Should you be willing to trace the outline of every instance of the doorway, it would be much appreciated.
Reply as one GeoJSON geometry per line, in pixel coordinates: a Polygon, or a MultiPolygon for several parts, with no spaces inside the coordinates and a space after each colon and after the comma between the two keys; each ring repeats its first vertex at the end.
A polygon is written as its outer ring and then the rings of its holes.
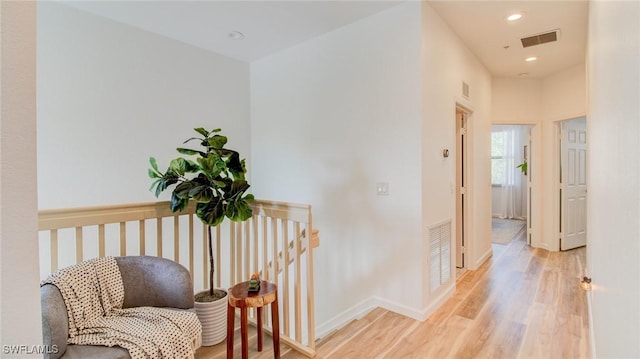
{"type": "Polygon", "coordinates": [[[559,228],[560,250],[566,250],[586,246],[586,236],[587,182],[586,174],[587,160],[587,139],[586,118],[579,118],[560,122],[557,127],[559,143],[559,208],[559,228]]]}
{"type": "Polygon", "coordinates": [[[466,224],[469,218],[468,211],[467,181],[468,179],[467,171],[468,165],[468,139],[467,126],[470,112],[460,106],[456,106],[456,207],[456,268],[461,269],[466,268],[465,257],[465,248],[467,240],[465,229],[469,227],[466,224]]]}
{"type": "Polygon", "coordinates": [[[508,245],[511,241],[524,233],[526,242],[530,244],[531,218],[532,168],[531,164],[532,132],[532,125],[493,125],[491,135],[491,157],[492,243],[500,245],[508,245]]]}

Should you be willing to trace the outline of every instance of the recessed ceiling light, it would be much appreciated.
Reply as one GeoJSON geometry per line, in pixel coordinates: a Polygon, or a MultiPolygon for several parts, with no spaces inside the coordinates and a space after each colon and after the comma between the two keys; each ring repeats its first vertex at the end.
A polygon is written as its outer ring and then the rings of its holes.
{"type": "Polygon", "coordinates": [[[508,21],[515,21],[520,19],[524,16],[523,15],[522,13],[514,13],[510,15],[507,18],[508,21]]]}
{"type": "Polygon", "coordinates": [[[525,61],[530,62],[536,61],[537,59],[537,57],[533,56],[526,58],[525,61]]]}
{"type": "Polygon", "coordinates": [[[229,38],[233,39],[234,40],[240,40],[244,39],[245,35],[241,32],[237,31],[233,31],[228,34],[229,38]]]}
{"type": "Polygon", "coordinates": [[[530,74],[525,72],[523,73],[519,73],[518,76],[521,77],[526,77],[530,74]]]}

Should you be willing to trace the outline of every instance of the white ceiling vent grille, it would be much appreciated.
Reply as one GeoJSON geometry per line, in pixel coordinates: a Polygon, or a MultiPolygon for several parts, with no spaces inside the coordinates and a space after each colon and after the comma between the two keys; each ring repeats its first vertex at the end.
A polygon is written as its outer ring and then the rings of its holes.
{"type": "Polygon", "coordinates": [[[523,48],[558,41],[559,37],[559,29],[551,31],[526,37],[521,39],[521,41],[523,48]]]}

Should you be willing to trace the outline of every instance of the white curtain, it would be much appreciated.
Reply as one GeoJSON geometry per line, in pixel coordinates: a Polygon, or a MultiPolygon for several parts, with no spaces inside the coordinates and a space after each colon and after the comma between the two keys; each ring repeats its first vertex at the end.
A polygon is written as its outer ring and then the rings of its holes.
{"type": "Polygon", "coordinates": [[[500,171],[504,175],[499,177],[498,198],[497,197],[498,208],[494,208],[494,214],[496,214],[501,218],[518,219],[522,219],[526,218],[526,178],[518,166],[524,161],[524,146],[527,142],[528,126],[515,126],[497,125],[493,127],[493,132],[497,132],[501,133],[502,143],[502,161],[498,161],[504,168],[500,171]]]}

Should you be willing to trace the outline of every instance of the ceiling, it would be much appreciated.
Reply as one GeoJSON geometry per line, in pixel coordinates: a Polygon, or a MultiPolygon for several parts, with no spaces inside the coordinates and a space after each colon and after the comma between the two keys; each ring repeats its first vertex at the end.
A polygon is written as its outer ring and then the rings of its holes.
{"type": "Polygon", "coordinates": [[[588,10],[588,2],[580,0],[568,1],[430,1],[430,4],[435,10],[495,77],[512,77],[524,73],[528,77],[543,77],[572,66],[585,63],[588,10]],[[521,46],[520,38],[542,33],[559,28],[559,41],[525,48],[521,46]],[[505,18],[514,12],[521,12],[525,14],[520,20],[510,23],[505,18]],[[523,60],[531,56],[535,56],[539,59],[531,63],[523,60]]]}
{"type": "MultiPolygon", "coordinates": [[[[247,62],[251,62],[309,39],[331,31],[399,4],[402,0],[375,1],[351,0],[315,1],[305,0],[283,1],[179,1],[63,1],[67,5],[237,59],[247,62]],[[242,32],[245,36],[243,40],[234,40],[228,35],[233,31],[242,32]]],[[[526,73],[528,77],[541,77],[584,62],[587,24],[588,2],[580,0],[568,1],[428,1],[433,8],[462,40],[493,75],[499,77],[511,77],[526,73]],[[522,49],[519,39],[524,36],[541,33],[560,28],[560,36],[557,42],[522,49]],[[505,18],[513,11],[525,12],[525,17],[514,23],[508,23],[505,18]],[[523,60],[529,56],[537,56],[538,60],[529,64],[523,60]]]]}
{"type": "Polygon", "coordinates": [[[327,1],[275,1],[271,0],[253,1],[236,0],[230,1],[207,0],[203,1],[167,1],[163,0],[149,1],[106,1],[62,1],[67,5],[193,45],[246,62],[251,62],[309,39],[331,31],[399,4],[400,0],[378,1],[351,1],[347,0],[327,1]],[[232,40],[229,35],[232,31],[239,31],[245,35],[244,40],[232,40]]]}

